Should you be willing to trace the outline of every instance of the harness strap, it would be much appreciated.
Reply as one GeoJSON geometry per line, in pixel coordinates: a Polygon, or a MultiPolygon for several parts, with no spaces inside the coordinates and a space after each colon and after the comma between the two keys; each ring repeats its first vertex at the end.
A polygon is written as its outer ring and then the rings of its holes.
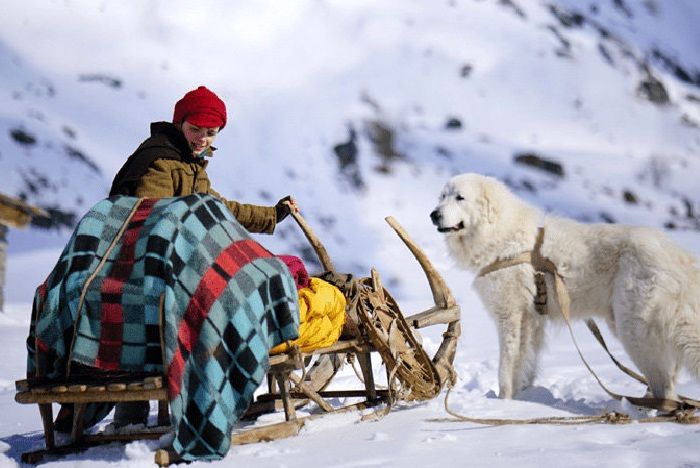
{"type": "Polygon", "coordinates": [[[549,260],[541,254],[541,249],[544,239],[544,228],[539,226],[537,234],[535,245],[532,251],[524,252],[515,257],[500,259],[481,269],[477,276],[483,276],[498,270],[525,263],[531,264],[535,270],[535,282],[536,292],[534,301],[535,309],[540,315],[547,315],[547,291],[545,277],[545,273],[556,274],[556,266],[549,260]]]}
{"type": "MultiPolygon", "coordinates": [[[[606,352],[616,366],[626,374],[641,383],[648,386],[648,382],[645,377],[630,369],[618,361],[609,350],[607,345],[596,323],[593,319],[587,319],[586,324],[593,335],[606,352]]],[[[678,400],[686,405],[687,408],[693,408],[697,409],[700,408],[700,401],[682,395],[678,395],[678,400]]],[[[663,400],[666,402],[674,400],[663,400]]]]}

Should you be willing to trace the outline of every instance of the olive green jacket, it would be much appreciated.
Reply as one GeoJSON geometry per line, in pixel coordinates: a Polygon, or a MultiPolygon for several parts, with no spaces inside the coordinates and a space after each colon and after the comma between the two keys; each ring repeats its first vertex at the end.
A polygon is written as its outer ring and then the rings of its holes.
{"type": "Polygon", "coordinates": [[[208,193],[223,201],[238,221],[250,232],[265,233],[272,233],[276,225],[275,206],[262,206],[242,203],[224,198],[212,188],[206,170],[208,163],[204,158],[196,158],[192,156],[190,148],[180,130],[172,124],[165,122],[151,123],[151,137],[142,143],[134,154],[130,156],[115,177],[110,192],[110,196],[118,194],[141,197],[151,197],[158,198],[189,195],[195,193],[208,193]]]}

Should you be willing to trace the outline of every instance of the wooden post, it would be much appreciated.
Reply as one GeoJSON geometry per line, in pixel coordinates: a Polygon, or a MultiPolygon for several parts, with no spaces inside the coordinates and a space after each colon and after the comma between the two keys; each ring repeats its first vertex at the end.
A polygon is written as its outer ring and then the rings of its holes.
{"type": "Polygon", "coordinates": [[[8,227],[24,227],[34,218],[48,218],[49,214],[44,210],[40,208],[32,206],[17,198],[10,197],[0,193],[0,312],[3,312],[4,302],[4,289],[6,273],[7,240],[6,236],[8,227]]]}
{"type": "Polygon", "coordinates": [[[7,241],[6,236],[7,228],[4,224],[0,223],[0,312],[3,312],[4,302],[4,289],[6,273],[6,263],[7,241]]]}

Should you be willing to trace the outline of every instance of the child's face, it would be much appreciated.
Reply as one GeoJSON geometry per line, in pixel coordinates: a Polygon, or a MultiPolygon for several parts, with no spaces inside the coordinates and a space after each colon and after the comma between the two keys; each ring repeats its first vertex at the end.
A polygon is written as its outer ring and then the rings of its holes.
{"type": "Polygon", "coordinates": [[[214,127],[210,128],[204,127],[198,127],[186,121],[182,125],[181,129],[194,155],[196,156],[200,154],[209,147],[211,146],[220,128],[221,127],[214,127]]]}

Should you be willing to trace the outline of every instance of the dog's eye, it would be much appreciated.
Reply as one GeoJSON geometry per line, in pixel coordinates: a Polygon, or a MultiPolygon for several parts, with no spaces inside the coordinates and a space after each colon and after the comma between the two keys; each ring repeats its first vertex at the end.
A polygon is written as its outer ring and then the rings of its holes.
{"type": "Polygon", "coordinates": [[[459,195],[455,195],[457,196],[455,197],[457,201],[462,201],[466,199],[461,195],[457,194],[459,195]]]}

